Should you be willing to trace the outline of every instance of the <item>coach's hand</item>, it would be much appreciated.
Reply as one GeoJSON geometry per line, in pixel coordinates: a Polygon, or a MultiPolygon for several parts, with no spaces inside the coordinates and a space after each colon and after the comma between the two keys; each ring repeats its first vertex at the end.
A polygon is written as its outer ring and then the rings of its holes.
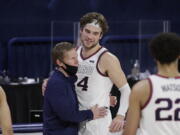
{"type": "Polygon", "coordinates": [[[104,107],[98,107],[98,105],[96,105],[92,107],[91,110],[93,113],[93,119],[96,119],[101,118],[107,115],[107,109],[104,107]]]}
{"type": "Polygon", "coordinates": [[[109,126],[109,131],[112,132],[118,132],[122,130],[124,126],[124,116],[120,115],[117,115],[113,120],[111,123],[110,128],[109,126]]]}
{"type": "Polygon", "coordinates": [[[44,97],[44,93],[46,89],[47,85],[48,79],[44,79],[43,81],[42,88],[42,94],[44,97]]]}
{"type": "Polygon", "coordinates": [[[117,103],[117,97],[115,96],[111,96],[110,94],[110,105],[111,107],[115,107],[117,103]]]}

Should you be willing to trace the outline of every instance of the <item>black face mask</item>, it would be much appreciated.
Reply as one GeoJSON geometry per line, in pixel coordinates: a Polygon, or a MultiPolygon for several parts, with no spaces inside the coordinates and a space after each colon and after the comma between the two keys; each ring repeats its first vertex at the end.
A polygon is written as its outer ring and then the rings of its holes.
{"type": "Polygon", "coordinates": [[[66,71],[64,72],[68,72],[66,73],[70,76],[75,76],[77,72],[78,68],[78,66],[72,66],[64,63],[66,67],[65,69],[62,65],[62,68],[66,71]]]}

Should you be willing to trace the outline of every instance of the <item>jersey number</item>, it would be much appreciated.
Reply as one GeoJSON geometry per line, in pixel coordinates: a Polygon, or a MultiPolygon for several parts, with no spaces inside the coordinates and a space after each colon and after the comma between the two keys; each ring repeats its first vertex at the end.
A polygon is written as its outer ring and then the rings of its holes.
{"type": "MultiPolygon", "coordinates": [[[[173,113],[175,114],[171,115],[167,115],[166,117],[161,117],[160,114],[165,111],[169,111],[171,110],[173,105],[173,101],[171,99],[167,98],[159,98],[161,99],[157,99],[155,102],[156,104],[160,104],[162,102],[166,102],[167,104],[167,106],[165,107],[163,107],[156,109],[155,114],[156,120],[160,121],[164,120],[171,121],[171,120],[180,121],[180,108],[176,108],[173,113]],[[173,117],[174,115],[174,119],[173,117]]],[[[180,99],[176,99],[174,103],[177,104],[179,104],[180,103],[180,99]]]]}
{"type": "Polygon", "coordinates": [[[80,81],[77,83],[78,88],[79,87],[82,87],[82,91],[87,91],[88,87],[88,77],[87,76],[85,77],[80,81]]]}

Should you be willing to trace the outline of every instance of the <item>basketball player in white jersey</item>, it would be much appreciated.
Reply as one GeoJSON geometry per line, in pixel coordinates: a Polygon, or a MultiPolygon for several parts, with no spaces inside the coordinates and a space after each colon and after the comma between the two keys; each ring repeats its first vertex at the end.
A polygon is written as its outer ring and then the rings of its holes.
{"type": "Polygon", "coordinates": [[[78,55],[79,64],[78,71],[77,75],[78,79],[76,83],[76,91],[78,98],[79,102],[79,106],[81,110],[85,110],[90,107],[96,104],[100,106],[105,106],[109,110],[107,116],[98,120],[95,120],[87,122],[81,123],[79,133],[79,135],[109,135],[122,129],[124,124],[124,119],[126,112],[128,108],[128,103],[130,91],[130,88],[127,82],[124,72],[123,72],[119,61],[117,57],[112,54],[105,48],[100,45],[99,42],[102,37],[108,30],[108,26],[106,20],[103,15],[98,13],[92,12],[93,13],[88,13],[83,16],[80,20],[80,38],[82,45],[77,49],[78,55]],[[110,105],[109,100],[110,91],[114,83],[119,89],[121,93],[120,107],[116,116],[112,121],[111,114],[109,108],[110,105]]]}
{"type": "Polygon", "coordinates": [[[180,57],[180,37],[173,33],[162,33],[154,38],[150,43],[150,49],[153,56],[156,61],[158,73],[150,76],[147,80],[143,80],[139,82],[133,87],[132,92],[130,98],[130,104],[127,117],[127,123],[123,135],[135,135],[139,126],[138,135],[180,135],[180,74],[178,71],[178,60],[180,57]]]}

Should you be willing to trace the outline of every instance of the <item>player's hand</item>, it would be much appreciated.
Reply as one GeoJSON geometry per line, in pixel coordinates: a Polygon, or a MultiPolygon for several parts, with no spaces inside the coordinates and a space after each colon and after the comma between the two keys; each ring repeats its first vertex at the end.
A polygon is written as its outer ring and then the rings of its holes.
{"type": "Polygon", "coordinates": [[[116,106],[117,102],[117,97],[115,96],[111,96],[110,94],[110,106],[112,107],[116,106]]]}
{"type": "Polygon", "coordinates": [[[47,85],[48,79],[44,79],[43,81],[42,88],[42,94],[44,97],[44,93],[46,89],[47,85]]]}
{"type": "Polygon", "coordinates": [[[109,131],[112,132],[118,132],[122,130],[124,126],[124,122],[125,124],[124,120],[124,116],[118,115],[113,119],[113,122],[112,120],[111,124],[109,128],[109,131]]]}
{"type": "Polygon", "coordinates": [[[101,118],[107,115],[107,109],[104,107],[98,107],[98,105],[96,105],[92,107],[91,110],[93,113],[93,119],[96,119],[101,118]]]}

